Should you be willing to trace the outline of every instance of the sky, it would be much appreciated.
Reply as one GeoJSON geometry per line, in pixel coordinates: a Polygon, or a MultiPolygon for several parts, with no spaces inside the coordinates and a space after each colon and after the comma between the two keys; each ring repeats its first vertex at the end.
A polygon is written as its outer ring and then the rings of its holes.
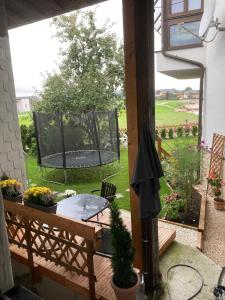
{"type": "MultiPolygon", "coordinates": [[[[55,30],[53,26],[51,26],[51,18],[43,21],[37,22],[30,25],[23,26],[9,31],[10,44],[16,92],[17,96],[23,96],[32,95],[41,90],[42,86],[43,76],[50,71],[50,73],[57,69],[57,65],[59,49],[61,45],[54,36],[55,30]]],[[[113,29],[117,35],[119,39],[123,39],[122,5],[122,0],[110,0],[88,8],[89,9],[95,9],[99,25],[103,25],[107,18],[114,23],[113,29]]],[[[195,89],[199,88],[198,80],[178,80],[156,72],[156,79],[155,81],[156,89],[173,88],[182,89],[189,86],[195,89]]],[[[156,32],[155,39],[155,50],[160,50],[160,37],[156,32]]]]}

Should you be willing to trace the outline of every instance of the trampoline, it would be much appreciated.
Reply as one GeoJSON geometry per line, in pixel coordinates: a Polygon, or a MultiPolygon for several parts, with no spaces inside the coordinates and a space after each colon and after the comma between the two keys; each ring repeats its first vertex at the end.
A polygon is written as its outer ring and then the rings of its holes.
{"type": "Polygon", "coordinates": [[[117,110],[107,112],[100,112],[94,111],[80,114],[72,113],[63,114],[59,112],[53,114],[49,114],[37,112],[33,113],[38,154],[38,162],[39,166],[47,168],[71,169],[78,168],[86,168],[100,166],[111,163],[120,159],[119,135],[117,114],[117,110]]]}

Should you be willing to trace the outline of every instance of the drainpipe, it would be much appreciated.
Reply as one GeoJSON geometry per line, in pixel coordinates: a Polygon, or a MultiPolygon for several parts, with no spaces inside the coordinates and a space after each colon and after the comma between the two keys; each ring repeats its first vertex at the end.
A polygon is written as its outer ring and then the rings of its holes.
{"type": "Polygon", "coordinates": [[[189,59],[184,58],[179,56],[170,54],[163,49],[162,52],[163,56],[173,59],[178,61],[187,63],[193,65],[197,66],[200,70],[201,74],[200,75],[200,81],[199,100],[199,109],[198,130],[198,146],[202,145],[201,144],[202,134],[202,122],[203,104],[203,91],[204,83],[205,67],[202,63],[189,59]]]}

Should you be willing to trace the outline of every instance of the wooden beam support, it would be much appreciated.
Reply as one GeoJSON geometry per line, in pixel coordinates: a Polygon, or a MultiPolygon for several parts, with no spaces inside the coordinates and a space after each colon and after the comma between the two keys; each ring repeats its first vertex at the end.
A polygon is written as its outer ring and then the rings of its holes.
{"type": "MultiPolygon", "coordinates": [[[[125,76],[126,82],[125,86],[126,92],[127,123],[128,137],[129,174],[131,180],[133,171],[142,129],[145,123],[150,124],[150,128],[154,131],[155,123],[155,108],[154,99],[155,95],[154,82],[154,0],[123,0],[124,41],[125,61],[125,76]]],[[[139,200],[131,189],[131,206],[132,228],[132,232],[134,244],[136,251],[135,266],[142,269],[142,252],[141,225],[139,209],[139,200]]]]}
{"type": "Polygon", "coordinates": [[[7,23],[7,16],[5,6],[5,0],[0,0],[0,37],[4,37],[8,36],[7,23]]]}

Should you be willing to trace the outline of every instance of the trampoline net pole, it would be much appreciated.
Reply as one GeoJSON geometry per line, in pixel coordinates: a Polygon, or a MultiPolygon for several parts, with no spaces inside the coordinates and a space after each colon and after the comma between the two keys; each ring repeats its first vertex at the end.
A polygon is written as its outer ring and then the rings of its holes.
{"type": "Polygon", "coordinates": [[[60,127],[61,133],[62,150],[63,165],[64,171],[66,168],[66,155],[65,146],[64,133],[63,118],[63,113],[58,112],[59,120],[60,127]]]}
{"type": "Polygon", "coordinates": [[[38,123],[37,119],[38,117],[36,113],[34,112],[33,111],[33,115],[34,127],[36,140],[37,148],[37,160],[39,167],[41,164],[41,156],[40,145],[39,136],[38,123]]]}
{"type": "Polygon", "coordinates": [[[97,132],[96,117],[96,113],[94,110],[92,113],[93,118],[93,122],[95,134],[96,140],[96,145],[98,153],[99,159],[99,163],[101,167],[102,165],[101,155],[100,151],[99,138],[98,133],[100,132],[97,132]]]}
{"type": "Polygon", "coordinates": [[[115,113],[116,127],[117,143],[117,151],[118,161],[120,161],[120,141],[119,130],[118,115],[118,111],[119,110],[115,109],[115,113]]]}

